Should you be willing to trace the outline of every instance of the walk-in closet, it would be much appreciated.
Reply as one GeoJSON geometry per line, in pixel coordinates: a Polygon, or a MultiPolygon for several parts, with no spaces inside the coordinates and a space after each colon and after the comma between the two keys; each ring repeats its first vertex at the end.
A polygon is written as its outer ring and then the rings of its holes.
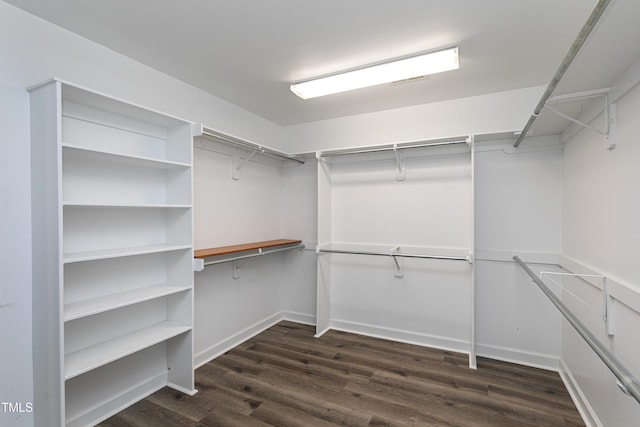
{"type": "Polygon", "coordinates": [[[630,0],[507,1],[324,1],[107,2],[0,0],[0,236],[2,255],[0,297],[0,425],[9,427],[240,426],[543,426],[630,427],[640,425],[640,264],[636,260],[640,238],[640,146],[637,141],[640,94],[640,3],[630,0]]]}

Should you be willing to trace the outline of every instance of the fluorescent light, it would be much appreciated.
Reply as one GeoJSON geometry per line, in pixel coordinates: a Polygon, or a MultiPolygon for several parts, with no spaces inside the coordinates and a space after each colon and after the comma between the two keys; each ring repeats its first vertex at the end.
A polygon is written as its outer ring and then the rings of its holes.
{"type": "Polygon", "coordinates": [[[377,85],[420,77],[459,68],[458,47],[447,49],[385,63],[330,76],[291,85],[290,90],[301,98],[306,99],[377,85]]]}

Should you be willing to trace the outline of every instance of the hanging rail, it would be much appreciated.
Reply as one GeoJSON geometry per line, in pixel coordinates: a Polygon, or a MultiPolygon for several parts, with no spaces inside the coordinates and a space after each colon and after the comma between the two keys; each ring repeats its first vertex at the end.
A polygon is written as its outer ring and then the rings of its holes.
{"type": "Polygon", "coordinates": [[[254,152],[251,156],[257,152],[265,155],[283,160],[293,161],[302,164],[306,163],[304,161],[299,159],[292,155],[286,153],[244,140],[213,130],[207,128],[203,128],[202,136],[204,136],[216,140],[216,141],[238,146],[254,152]]]}
{"type": "Polygon", "coordinates": [[[329,253],[349,254],[362,255],[381,256],[394,257],[413,258],[432,259],[445,260],[464,261],[472,263],[472,259],[470,255],[465,257],[457,256],[445,256],[429,255],[407,254],[396,252],[378,252],[346,250],[330,249],[325,249],[320,248],[316,249],[316,254],[329,253]]]}
{"type": "Polygon", "coordinates": [[[633,397],[640,403],[640,383],[626,367],[595,337],[588,329],[545,284],[518,256],[514,256],[513,260],[520,265],[575,329],[617,378],[617,383],[620,389],[626,394],[633,397]]]}
{"type": "Polygon", "coordinates": [[[244,259],[256,257],[269,254],[274,253],[296,249],[304,249],[306,245],[302,244],[297,244],[297,245],[274,249],[268,250],[264,250],[260,248],[256,250],[258,251],[250,254],[231,256],[233,257],[226,257],[223,259],[206,262],[202,265],[206,266],[244,259]]]}
{"type": "Polygon", "coordinates": [[[470,140],[470,137],[466,137],[462,138],[458,138],[450,140],[436,141],[420,143],[416,142],[401,143],[376,147],[347,149],[333,150],[321,152],[318,152],[317,156],[318,158],[325,157],[331,157],[344,155],[368,153],[388,151],[395,151],[407,149],[441,146],[457,144],[468,144],[470,140]]]}
{"type": "Polygon", "coordinates": [[[582,46],[608,6],[611,0],[599,0],[576,38],[570,48],[537,105],[522,131],[515,142],[513,146],[518,147],[528,132],[560,81],[580,50],[582,46]]]}

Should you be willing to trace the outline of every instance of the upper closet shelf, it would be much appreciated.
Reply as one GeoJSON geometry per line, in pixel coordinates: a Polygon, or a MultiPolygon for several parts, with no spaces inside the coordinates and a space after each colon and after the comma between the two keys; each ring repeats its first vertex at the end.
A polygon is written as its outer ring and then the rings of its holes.
{"type": "Polygon", "coordinates": [[[472,135],[452,138],[426,141],[417,141],[402,143],[398,143],[375,146],[368,146],[345,149],[330,150],[317,152],[316,157],[319,159],[325,157],[332,157],[346,155],[371,153],[389,151],[397,152],[402,150],[441,146],[463,144],[471,144],[473,139],[472,135]]]}
{"type": "Polygon", "coordinates": [[[395,178],[398,181],[404,181],[406,177],[405,161],[403,151],[410,149],[421,149],[433,147],[439,147],[466,144],[473,151],[474,138],[473,134],[465,137],[458,137],[426,141],[418,141],[371,146],[323,151],[316,152],[316,158],[320,161],[327,158],[347,155],[392,152],[395,156],[396,165],[395,178]]]}
{"type": "MultiPolygon", "coordinates": [[[[207,147],[201,140],[195,147],[207,151],[212,151],[232,156],[232,180],[239,180],[240,170],[257,154],[262,155],[282,161],[294,162],[300,164],[306,163],[294,155],[289,154],[261,145],[235,137],[214,130],[203,128],[200,137],[216,143],[221,143],[251,153],[242,159],[240,154],[240,150],[233,150],[232,153],[215,150],[207,147]]],[[[281,166],[281,164],[277,164],[274,166],[281,166]]]]}
{"type": "Polygon", "coordinates": [[[221,132],[206,128],[203,128],[202,135],[203,137],[211,139],[217,142],[220,142],[243,148],[250,151],[254,151],[252,155],[258,152],[265,155],[283,160],[296,162],[300,164],[304,164],[304,161],[297,158],[293,155],[258,144],[235,137],[221,132]]]}

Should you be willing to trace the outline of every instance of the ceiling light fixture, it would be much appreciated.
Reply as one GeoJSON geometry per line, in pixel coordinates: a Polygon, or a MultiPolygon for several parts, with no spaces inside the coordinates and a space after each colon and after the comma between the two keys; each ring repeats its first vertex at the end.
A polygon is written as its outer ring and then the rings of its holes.
{"type": "Polygon", "coordinates": [[[371,86],[411,79],[459,68],[458,47],[447,49],[362,68],[291,85],[290,90],[302,99],[308,99],[371,86]]]}

